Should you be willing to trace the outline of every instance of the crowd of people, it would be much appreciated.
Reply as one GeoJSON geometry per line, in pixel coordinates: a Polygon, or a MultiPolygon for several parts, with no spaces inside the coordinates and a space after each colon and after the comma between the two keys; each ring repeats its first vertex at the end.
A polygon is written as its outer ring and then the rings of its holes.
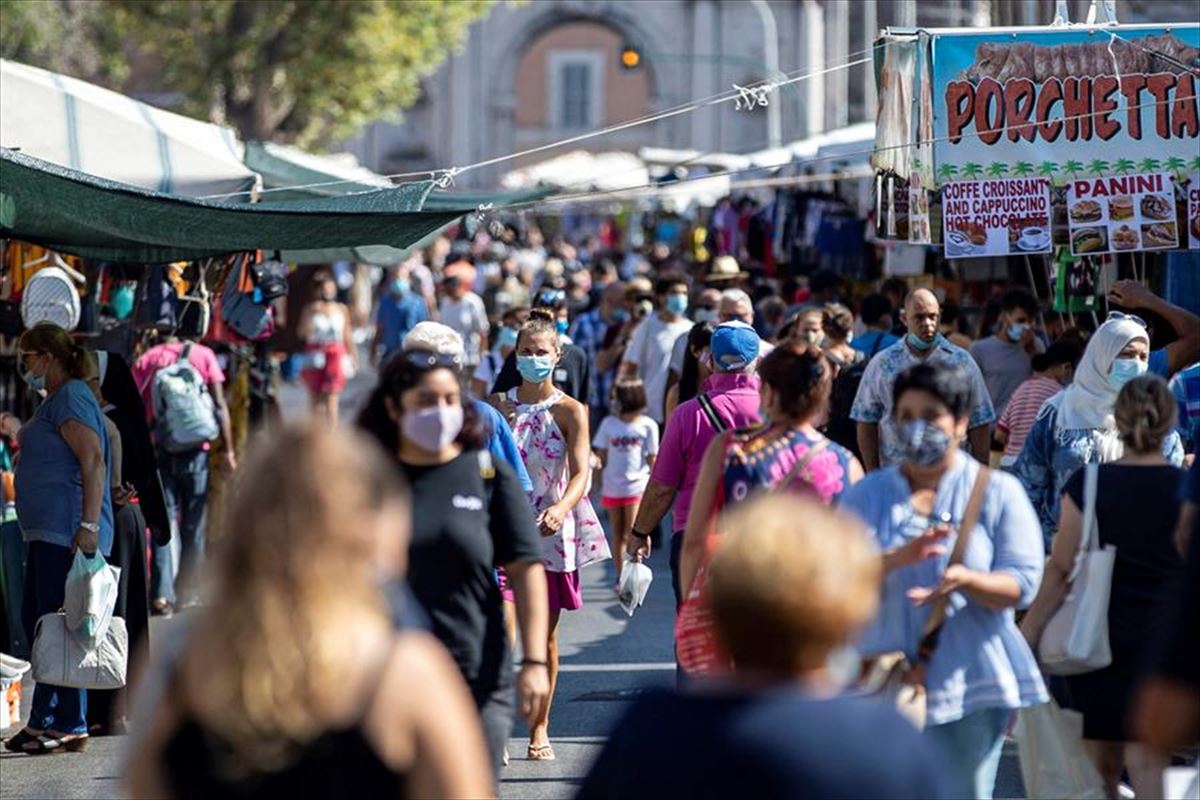
{"type": "MultiPolygon", "coordinates": [[[[107,353],[91,359],[63,330],[41,325],[19,342],[22,376],[44,399],[31,419],[1,425],[17,446],[16,510],[28,547],[23,576],[27,624],[60,606],[72,549],[100,553],[142,578],[122,584],[119,614],[144,619],[188,607],[188,629],[148,667],[129,785],[137,795],[190,796],[337,786],[438,796],[482,796],[496,791],[516,715],[529,726],[528,760],[555,759],[551,722],[563,614],[583,607],[581,570],[610,561],[615,590],[627,565],[666,548],[677,613],[678,690],[641,697],[614,730],[580,796],[737,792],[771,795],[990,797],[1015,711],[1052,701],[1083,713],[1086,745],[1111,797],[1126,774],[1140,796],[1153,796],[1172,749],[1200,739],[1200,687],[1195,683],[1195,619],[1197,466],[1184,475],[1200,432],[1200,318],[1128,280],[1111,286],[1107,319],[1062,326],[1020,286],[999,287],[971,333],[959,309],[933,290],[892,277],[866,293],[826,271],[784,281],[742,267],[730,253],[699,264],[659,246],[626,253],[587,237],[575,245],[516,227],[435,244],[384,274],[364,362],[378,367],[373,390],[351,425],[336,427],[340,393],[360,365],[350,316],[323,272],[301,317],[302,373],[318,422],[264,436],[243,460],[219,545],[205,564],[205,498],[209,469],[238,470],[217,358],[202,343],[168,337],[128,365],[107,353]],[[1111,665],[1063,680],[1041,670],[1038,642],[1069,591],[1087,514],[1097,518],[1099,544],[1117,549],[1108,611],[1111,665]],[[904,722],[889,691],[861,679],[883,670],[924,695],[923,734],[904,722]],[[1100,491],[1087,499],[1083,475],[1098,463],[1100,491]],[[643,759],[646,741],[666,747],[643,759]]],[[[84,690],[38,685],[30,723],[4,746],[29,753],[84,749],[92,722],[107,728],[126,713],[123,697],[94,720],[84,690]]]]}

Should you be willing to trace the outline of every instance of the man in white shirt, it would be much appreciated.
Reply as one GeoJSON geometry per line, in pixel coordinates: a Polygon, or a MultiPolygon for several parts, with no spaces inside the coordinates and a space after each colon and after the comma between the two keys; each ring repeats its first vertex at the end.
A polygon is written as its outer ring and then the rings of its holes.
{"type": "Polygon", "coordinates": [[[476,270],[469,262],[462,261],[446,265],[443,271],[443,283],[444,295],[439,308],[439,320],[463,337],[467,374],[473,374],[485,351],[489,325],[485,306],[481,298],[470,290],[476,276],[476,270]]]}
{"type": "Polygon", "coordinates": [[[681,275],[667,275],[659,278],[655,285],[656,312],[648,316],[634,332],[624,357],[621,372],[626,377],[640,377],[645,386],[648,406],[647,414],[661,425],[665,422],[664,408],[668,382],[668,372],[672,350],[677,340],[691,329],[693,323],[684,316],[688,305],[688,285],[681,275]]]}

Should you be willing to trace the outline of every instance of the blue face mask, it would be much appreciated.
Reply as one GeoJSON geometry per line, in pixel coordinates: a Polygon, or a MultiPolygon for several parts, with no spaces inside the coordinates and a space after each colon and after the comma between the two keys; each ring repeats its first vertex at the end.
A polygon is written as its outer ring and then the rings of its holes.
{"type": "Polygon", "coordinates": [[[1148,368],[1147,362],[1134,358],[1116,358],[1113,363],[1108,378],[1110,385],[1118,392],[1129,381],[1144,374],[1148,368]]]}
{"type": "Polygon", "coordinates": [[[942,341],[943,336],[939,333],[930,341],[923,340],[911,333],[907,333],[906,338],[909,345],[915,349],[921,351],[926,351],[932,349],[942,341]]]}
{"type": "Polygon", "coordinates": [[[676,294],[670,294],[665,301],[665,307],[667,311],[674,315],[683,315],[687,311],[688,305],[688,299],[686,295],[676,294]]]}
{"type": "Polygon", "coordinates": [[[536,384],[544,383],[550,376],[557,361],[551,356],[518,356],[517,361],[517,370],[525,382],[536,384]]]}
{"type": "Polygon", "coordinates": [[[518,338],[518,330],[507,326],[500,327],[497,337],[497,346],[501,348],[512,348],[516,346],[518,338]]]}
{"type": "Polygon", "coordinates": [[[555,324],[557,333],[561,336],[566,334],[569,328],[569,320],[563,320],[559,319],[561,320],[556,320],[555,324]]]}
{"type": "Polygon", "coordinates": [[[391,290],[395,295],[402,295],[408,293],[410,289],[410,284],[407,278],[397,278],[392,281],[391,290]]]}
{"type": "Polygon", "coordinates": [[[1019,342],[1023,336],[1025,332],[1030,327],[1026,324],[1019,324],[1015,323],[1010,325],[1007,330],[1007,335],[1010,340],[1014,342],[1019,342]]]}
{"type": "Polygon", "coordinates": [[[941,460],[950,448],[951,444],[950,436],[942,429],[921,419],[901,423],[897,429],[897,438],[903,460],[919,466],[931,466],[941,460]]]}

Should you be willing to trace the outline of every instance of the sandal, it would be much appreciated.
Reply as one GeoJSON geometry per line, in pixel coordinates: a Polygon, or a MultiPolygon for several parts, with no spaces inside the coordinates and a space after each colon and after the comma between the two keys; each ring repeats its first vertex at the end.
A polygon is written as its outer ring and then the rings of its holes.
{"type": "Polygon", "coordinates": [[[41,755],[62,752],[83,752],[87,749],[90,739],[88,734],[58,734],[49,731],[24,746],[23,752],[33,755],[41,755]]]}
{"type": "Polygon", "coordinates": [[[25,728],[4,742],[4,748],[12,752],[24,752],[25,746],[36,741],[45,731],[41,731],[34,733],[30,728],[25,728]]]}
{"type": "Polygon", "coordinates": [[[529,745],[527,751],[527,760],[534,761],[550,761],[555,760],[555,755],[551,745],[548,743],[543,745],[529,745]]]}

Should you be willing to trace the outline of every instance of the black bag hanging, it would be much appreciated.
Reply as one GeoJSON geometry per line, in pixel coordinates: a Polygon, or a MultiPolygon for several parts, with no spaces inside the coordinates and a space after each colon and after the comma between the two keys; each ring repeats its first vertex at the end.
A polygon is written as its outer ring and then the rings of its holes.
{"type": "Polygon", "coordinates": [[[288,265],[280,260],[278,250],[274,258],[250,265],[251,273],[255,285],[254,302],[261,304],[266,304],[273,300],[286,295],[288,291],[288,265]]]}

